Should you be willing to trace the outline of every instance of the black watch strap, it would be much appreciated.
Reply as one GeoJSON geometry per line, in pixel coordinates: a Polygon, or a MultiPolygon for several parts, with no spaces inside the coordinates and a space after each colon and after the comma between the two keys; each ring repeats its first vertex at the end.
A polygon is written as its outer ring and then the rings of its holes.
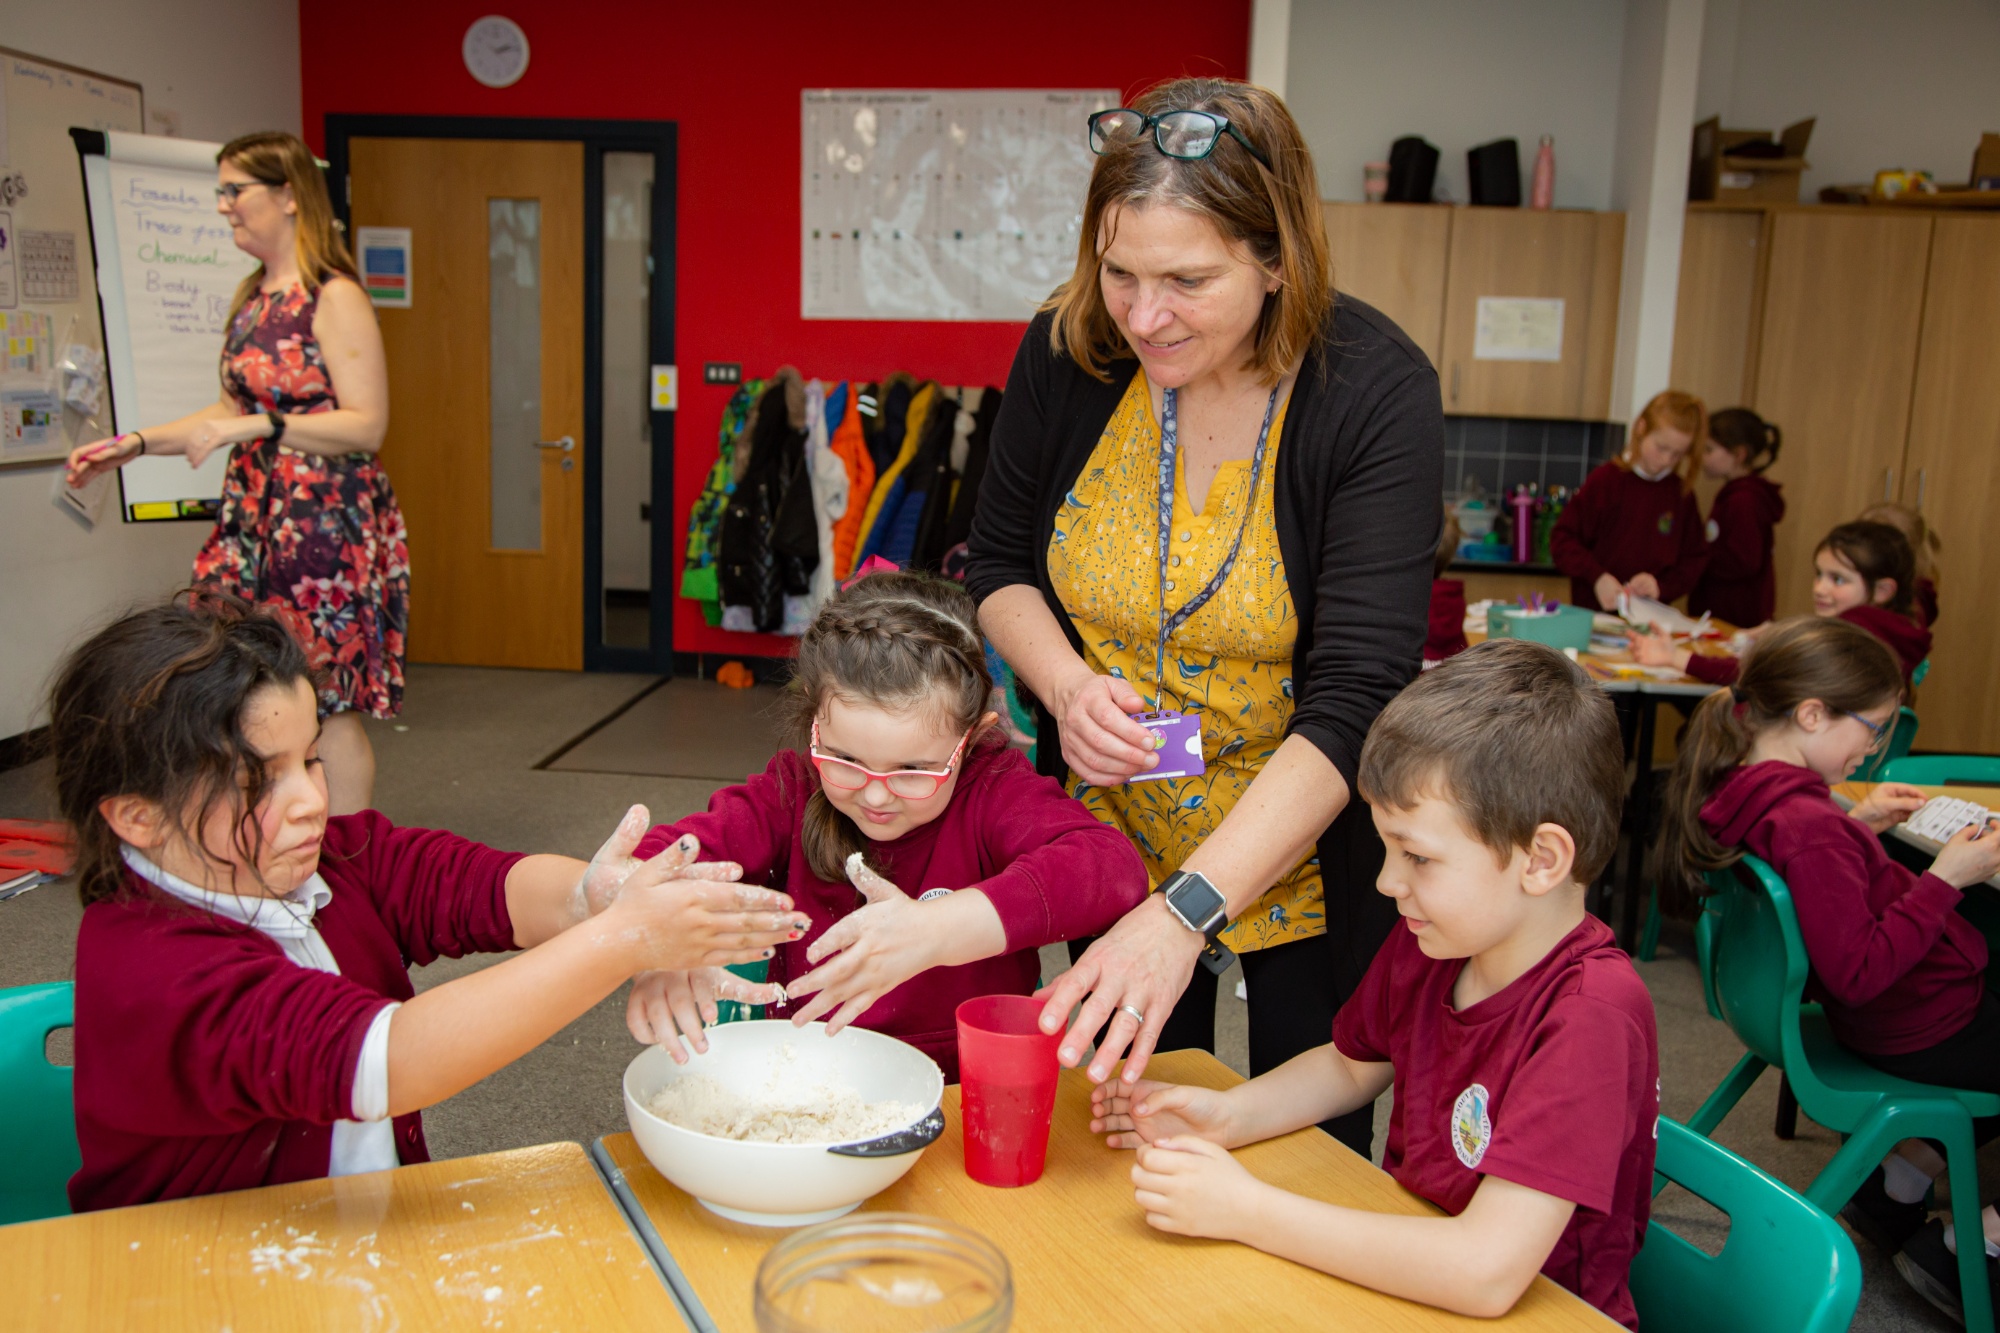
{"type": "Polygon", "coordinates": [[[266,414],[271,426],[271,430],[267,438],[270,443],[275,444],[279,443],[284,435],[287,423],[285,414],[275,410],[268,410],[266,414]]]}
{"type": "Polygon", "coordinates": [[[1207,939],[1199,959],[1210,972],[1218,976],[1227,972],[1236,958],[1235,952],[1215,938],[1207,939]]]}
{"type": "MultiPolygon", "coordinates": [[[[1235,953],[1220,941],[1219,935],[1230,925],[1226,915],[1219,911],[1203,932],[1204,946],[1200,956],[1204,966],[1218,976],[1227,971],[1236,958],[1235,953]]],[[[1195,872],[1179,871],[1162,883],[1161,888],[1175,917],[1187,924],[1186,919],[1173,909],[1171,894],[1179,882],[1187,878],[1198,878],[1213,891],[1205,876],[1197,876],[1195,872]]]]}

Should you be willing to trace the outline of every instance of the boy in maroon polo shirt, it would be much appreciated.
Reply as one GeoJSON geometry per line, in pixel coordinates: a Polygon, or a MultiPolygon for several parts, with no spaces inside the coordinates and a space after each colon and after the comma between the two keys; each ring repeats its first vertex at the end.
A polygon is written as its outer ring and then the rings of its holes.
{"type": "Polygon", "coordinates": [[[1658,1109],[1657,1041],[1651,999],[1607,927],[1584,911],[1584,891],[1614,849],[1624,762],[1610,702],[1560,653],[1522,640],[1480,644],[1419,678],[1380,715],[1364,747],[1357,781],[1389,850],[1377,887],[1396,900],[1407,929],[1394,933],[1335,1020],[1332,1042],[1227,1092],[1150,1082],[1102,1085],[1093,1095],[1093,1127],[1117,1147],[1138,1147],[1134,1196],[1155,1228],[1238,1241],[1394,1295],[1481,1317],[1506,1313],[1540,1271],[1630,1328],[1638,1324],[1626,1278],[1648,1222],[1658,1109]],[[1383,1166],[1406,1188],[1443,1208],[1443,1218],[1377,1214],[1305,1198],[1253,1178],[1225,1150],[1311,1125],[1371,1101],[1393,1082],[1395,1095],[1383,1166]]]}

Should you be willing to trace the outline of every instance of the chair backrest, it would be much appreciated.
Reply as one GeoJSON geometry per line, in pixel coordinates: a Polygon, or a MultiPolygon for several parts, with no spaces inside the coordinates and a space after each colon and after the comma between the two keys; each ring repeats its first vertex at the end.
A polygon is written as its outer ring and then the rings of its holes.
{"type": "Polygon", "coordinates": [[[73,984],[65,982],[0,990],[0,1110],[9,1126],[9,1151],[0,1158],[0,1225],[69,1213],[67,1182],[80,1165],[73,1110],[72,1069],[51,1065],[45,1054],[48,1034],[74,1023],[73,984]]]}
{"type": "Polygon", "coordinates": [[[1765,862],[1747,854],[1734,866],[1704,875],[1710,890],[1698,939],[1699,963],[1711,1012],[1724,1021],[1751,1052],[1782,1069],[1785,1065],[1788,1026],[1794,1046],[1797,1040],[1797,1016],[1810,966],[1786,887],[1765,862]]]}
{"type": "Polygon", "coordinates": [[[1878,780],[1907,782],[1921,785],[2000,784],[2000,756],[1982,755],[1929,755],[1900,756],[1883,765],[1878,780]]]}
{"type": "MultiPolygon", "coordinates": [[[[1888,745],[1882,751],[1869,755],[1850,777],[1856,781],[1878,781],[1889,780],[1886,771],[1889,765],[1901,760],[1909,754],[1919,727],[1919,717],[1909,705],[1902,705],[1888,745]]],[[[1897,779],[1907,781],[1915,779],[1897,779]]]]}
{"type": "Polygon", "coordinates": [[[1664,1116],[1659,1120],[1656,1171],[1729,1216],[1730,1228],[1721,1252],[1712,1255],[1653,1220],[1631,1270],[1630,1285],[1642,1329],[1649,1333],[1833,1333],[1847,1329],[1856,1311],[1861,1285],[1860,1266],[1853,1242],[1830,1216],[1773,1177],[1709,1139],[1664,1116]]]}

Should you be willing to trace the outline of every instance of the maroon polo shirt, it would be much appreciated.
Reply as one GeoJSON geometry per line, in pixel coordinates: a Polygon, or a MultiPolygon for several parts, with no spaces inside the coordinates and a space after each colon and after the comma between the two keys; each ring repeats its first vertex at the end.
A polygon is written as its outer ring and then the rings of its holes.
{"type": "Polygon", "coordinates": [[[1628,467],[1610,461],[1594,469],[1562,512],[1551,532],[1552,561],[1572,580],[1572,603],[1594,610],[1599,609],[1594,583],[1607,571],[1624,584],[1641,572],[1652,574],[1660,588],[1658,600],[1670,603],[1691,592],[1709,560],[1709,549],[1696,499],[1676,473],[1650,482],[1628,467]]]}

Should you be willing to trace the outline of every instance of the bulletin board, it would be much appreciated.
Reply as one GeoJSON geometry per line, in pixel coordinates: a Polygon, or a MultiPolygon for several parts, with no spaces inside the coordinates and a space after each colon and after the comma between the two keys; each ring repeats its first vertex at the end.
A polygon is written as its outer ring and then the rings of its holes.
{"type": "Polygon", "coordinates": [[[1030,90],[807,90],[802,93],[801,314],[806,319],[1025,321],[1074,268],[1084,199],[1094,161],[1086,140],[1089,113],[1118,105],[1118,90],[1030,90]]]}
{"type": "Polygon", "coordinates": [[[104,344],[89,239],[85,196],[70,127],[137,132],[143,129],[143,94],[139,85],[0,47],[0,332],[6,355],[0,370],[0,466],[46,462],[64,456],[72,445],[110,432],[109,395],[77,392],[91,407],[65,401],[65,377],[58,368],[72,345],[83,347],[101,363],[104,344]]]}

